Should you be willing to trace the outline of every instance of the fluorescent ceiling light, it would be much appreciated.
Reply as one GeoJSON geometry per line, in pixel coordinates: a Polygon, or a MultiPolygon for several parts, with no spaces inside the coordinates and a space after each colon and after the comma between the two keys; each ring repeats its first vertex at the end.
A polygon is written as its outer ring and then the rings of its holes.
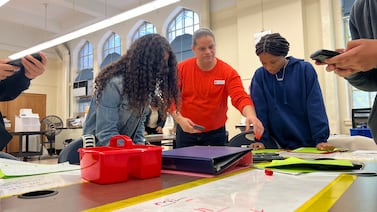
{"type": "Polygon", "coordinates": [[[9,0],[0,0],[0,7],[7,3],[9,0]]]}
{"type": "Polygon", "coordinates": [[[180,1],[181,0],[155,0],[135,8],[114,16],[99,22],[80,29],[76,31],[66,34],[51,40],[37,45],[9,56],[10,59],[17,59],[33,53],[38,52],[43,50],[63,43],[91,33],[105,28],[125,21],[133,18],[147,13],[180,1]]]}

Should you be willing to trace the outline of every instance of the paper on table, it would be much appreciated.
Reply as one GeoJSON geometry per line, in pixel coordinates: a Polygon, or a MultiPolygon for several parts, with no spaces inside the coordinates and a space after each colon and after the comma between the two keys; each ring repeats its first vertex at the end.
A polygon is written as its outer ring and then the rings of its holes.
{"type": "Polygon", "coordinates": [[[328,153],[329,151],[318,150],[316,147],[302,147],[292,150],[292,152],[299,153],[316,153],[320,154],[324,153],[328,153]]]}
{"type": "Polygon", "coordinates": [[[353,151],[353,153],[358,154],[377,154],[377,150],[355,150],[357,151],[353,151]]]}
{"type": "MultiPolygon", "coordinates": [[[[117,212],[154,211],[246,211],[293,211],[302,205],[312,197],[320,192],[323,188],[336,179],[336,176],[316,176],[312,177],[307,175],[295,176],[278,174],[277,172],[273,177],[265,175],[263,171],[259,170],[250,170],[245,172],[222,179],[199,185],[195,182],[195,186],[155,198],[150,195],[141,202],[140,197],[130,198],[125,201],[116,202],[112,205],[108,205],[102,210],[109,210],[113,209],[117,212]],[[289,195],[285,194],[289,191],[289,195]],[[277,197],[280,201],[276,201],[277,197]]],[[[103,208],[98,208],[98,212],[103,208]]]]}
{"type": "Polygon", "coordinates": [[[343,166],[347,166],[351,167],[354,165],[348,160],[307,160],[294,157],[290,157],[284,160],[274,160],[269,164],[265,166],[268,167],[273,167],[289,165],[302,164],[315,164],[330,165],[343,166]]]}
{"type": "Polygon", "coordinates": [[[327,158],[340,159],[344,159],[352,161],[358,161],[362,162],[369,161],[377,161],[377,151],[369,150],[356,150],[358,151],[342,152],[335,152],[328,154],[307,153],[298,153],[285,151],[278,152],[280,156],[287,157],[294,157],[306,159],[314,159],[326,157],[327,158]]]}
{"type": "Polygon", "coordinates": [[[67,186],[69,185],[81,183],[86,181],[81,178],[81,173],[79,169],[74,171],[70,171],[47,174],[19,177],[8,178],[4,179],[0,179],[0,198],[7,197],[24,193],[29,192],[67,186]]]}
{"type": "Polygon", "coordinates": [[[75,170],[81,169],[79,165],[72,165],[67,162],[68,163],[50,164],[39,164],[31,163],[20,161],[13,160],[0,158],[0,178],[17,177],[21,176],[34,175],[49,173],[57,172],[61,172],[75,170]]]}
{"type": "MultiPolygon", "coordinates": [[[[274,170],[279,170],[284,172],[293,173],[307,173],[315,171],[319,171],[309,165],[325,165],[334,166],[334,170],[335,170],[337,166],[342,167],[353,167],[353,165],[351,161],[347,160],[306,160],[294,157],[290,157],[284,160],[273,160],[272,162],[268,163],[254,164],[255,167],[262,169],[266,169],[266,168],[274,170]],[[294,165],[308,165],[307,167],[303,166],[298,167],[294,165]]],[[[332,169],[327,169],[330,170],[332,169]]]]}

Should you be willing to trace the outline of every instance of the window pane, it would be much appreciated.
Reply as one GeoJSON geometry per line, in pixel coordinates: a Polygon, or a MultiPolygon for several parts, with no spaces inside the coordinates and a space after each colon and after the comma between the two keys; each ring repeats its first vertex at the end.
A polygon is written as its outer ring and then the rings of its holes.
{"type": "Polygon", "coordinates": [[[376,96],[377,92],[370,92],[369,95],[370,99],[369,100],[369,104],[371,108],[373,104],[376,96]]]}
{"type": "Polygon", "coordinates": [[[119,46],[115,48],[115,53],[119,53],[117,54],[121,55],[121,47],[119,46]]]}
{"type": "Polygon", "coordinates": [[[176,55],[178,62],[193,56],[191,49],[192,39],[192,35],[195,30],[199,29],[199,18],[198,14],[190,10],[184,9],[168,24],[168,39],[171,44],[174,51],[176,55]]]}
{"type": "Polygon", "coordinates": [[[78,112],[81,113],[85,112],[87,107],[89,107],[90,103],[90,99],[84,98],[82,98],[78,100],[78,112]]]}
{"type": "Polygon", "coordinates": [[[183,15],[181,15],[177,17],[175,26],[176,30],[179,29],[185,28],[184,27],[183,15]]]}
{"type": "Polygon", "coordinates": [[[121,54],[121,39],[119,35],[115,33],[112,33],[109,37],[105,42],[103,52],[103,59],[108,55],[114,52],[121,54]]]}
{"type": "Polygon", "coordinates": [[[199,29],[199,18],[198,14],[193,11],[186,9],[182,9],[182,11],[169,23],[168,28],[168,33],[167,31],[169,43],[170,42],[171,42],[177,37],[186,34],[193,34],[195,30],[199,29]]]}
{"type": "Polygon", "coordinates": [[[93,48],[91,44],[92,43],[86,42],[82,48],[79,53],[79,68],[80,72],[85,69],[88,69],[93,68],[93,48]]]}
{"type": "Polygon", "coordinates": [[[370,107],[369,102],[369,94],[367,92],[363,92],[359,90],[354,90],[352,96],[353,94],[353,108],[366,108],[370,107]]]}
{"type": "Polygon", "coordinates": [[[145,21],[135,32],[133,36],[132,41],[134,41],[140,37],[141,37],[147,34],[157,33],[156,27],[152,24],[148,22],[145,21]]]}
{"type": "Polygon", "coordinates": [[[190,26],[185,28],[185,32],[183,33],[188,34],[193,34],[194,30],[193,26],[190,26]]]}
{"type": "Polygon", "coordinates": [[[199,15],[196,13],[194,13],[194,23],[195,25],[199,25],[199,15]]]}
{"type": "MultiPolygon", "coordinates": [[[[353,99],[352,107],[355,108],[367,108],[372,107],[376,93],[374,92],[367,92],[359,90],[351,85],[348,85],[352,87],[352,101],[353,99]]],[[[351,38],[349,27],[349,18],[351,8],[355,0],[341,0],[342,10],[343,27],[344,31],[344,38],[345,44],[344,44],[346,47],[346,44],[351,38]]]]}

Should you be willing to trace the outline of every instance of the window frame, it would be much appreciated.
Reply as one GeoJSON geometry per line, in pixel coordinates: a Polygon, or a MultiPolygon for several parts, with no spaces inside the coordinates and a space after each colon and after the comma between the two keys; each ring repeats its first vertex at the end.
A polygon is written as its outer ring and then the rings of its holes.
{"type": "Polygon", "coordinates": [[[150,34],[157,33],[157,30],[155,25],[147,21],[144,21],[137,29],[132,36],[132,42],[133,42],[139,38],[145,35],[150,34]]]}
{"type": "Polygon", "coordinates": [[[169,42],[171,42],[178,36],[185,34],[190,34],[192,35],[195,31],[199,29],[200,25],[200,20],[199,16],[195,11],[184,8],[172,19],[172,21],[168,24],[167,31],[167,37],[169,42]],[[191,18],[192,20],[191,24],[188,22],[191,18]],[[191,17],[187,15],[192,14],[191,17]],[[178,28],[177,25],[181,25],[178,28]]]}
{"type": "Polygon", "coordinates": [[[107,55],[111,54],[112,53],[116,53],[120,55],[122,55],[122,43],[120,35],[114,32],[112,32],[106,40],[103,45],[102,52],[102,59],[105,59],[107,55]]]}

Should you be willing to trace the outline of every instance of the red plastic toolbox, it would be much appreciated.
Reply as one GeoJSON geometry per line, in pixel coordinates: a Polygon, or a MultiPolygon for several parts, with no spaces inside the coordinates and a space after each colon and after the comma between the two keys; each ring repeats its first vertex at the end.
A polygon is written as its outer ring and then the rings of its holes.
{"type": "Polygon", "coordinates": [[[110,140],[110,146],[95,147],[89,148],[79,148],[81,172],[82,178],[91,182],[102,184],[118,183],[127,181],[129,176],[141,179],[156,177],[160,176],[161,171],[162,151],[162,147],[150,145],[139,145],[133,144],[131,138],[123,135],[112,136],[110,140]],[[124,146],[118,146],[116,142],[120,139],[124,141],[124,146]]]}

